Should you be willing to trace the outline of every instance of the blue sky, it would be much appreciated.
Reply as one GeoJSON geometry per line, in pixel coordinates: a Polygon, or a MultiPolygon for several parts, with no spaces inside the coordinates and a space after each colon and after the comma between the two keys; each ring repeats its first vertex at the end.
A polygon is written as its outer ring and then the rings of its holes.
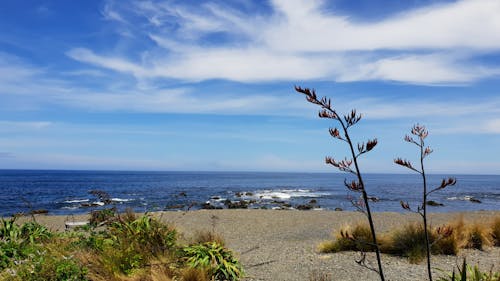
{"type": "Polygon", "coordinates": [[[232,171],[295,171],[318,172],[333,171],[323,163],[326,155],[343,158],[347,147],[329,138],[328,127],[335,125],[317,118],[317,109],[292,89],[294,85],[315,88],[319,94],[329,96],[341,113],[356,108],[365,118],[351,133],[360,142],[377,136],[380,145],[360,160],[365,172],[407,172],[392,163],[395,156],[415,160],[418,151],[402,139],[415,123],[425,124],[431,133],[427,141],[435,151],[428,159],[428,170],[437,173],[467,173],[500,174],[500,2],[496,0],[430,1],[309,0],[231,1],[34,1],[0,1],[0,168],[31,169],[187,170],[232,171]]]}

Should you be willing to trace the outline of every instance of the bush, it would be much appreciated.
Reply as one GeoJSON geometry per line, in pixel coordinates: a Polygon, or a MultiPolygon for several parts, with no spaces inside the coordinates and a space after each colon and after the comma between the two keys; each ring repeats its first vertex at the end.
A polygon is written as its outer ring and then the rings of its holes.
{"type": "Polygon", "coordinates": [[[211,276],[216,280],[228,280],[235,281],[240,279],[243,275],[242,267],[238,260],[233,256],[232,252],[216,242],[208,242],[201,244],[197,244],[185,247],[183,250],[187,265],[193,268],[203,269],[208,271],[210,276],[211,276]]]}
{"type": "Polygon", "coordinates": [[[92,211],[90,215],[90,219],[89,222],[91,226],[96,227],[102,224],[109,223],[115,217],[116,213],[116,209],[114,208],[107,208],[109,209],[104,209],[100,210],[92,211]]]}

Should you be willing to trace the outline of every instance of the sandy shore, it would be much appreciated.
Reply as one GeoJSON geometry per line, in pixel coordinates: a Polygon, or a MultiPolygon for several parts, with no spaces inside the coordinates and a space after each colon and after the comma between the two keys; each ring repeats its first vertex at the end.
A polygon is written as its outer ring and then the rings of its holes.
{"type": "MultiPolygon", "coordinates": [[[[311,271],[320,271],[330,273],[334,280],[378,280],[376,274],[357,265],[354,261],[358,253],[350,252],[331,254],[319,254],[316,250],[318,243],[329,238],[333,230],[348,224],[352,224],[366,220],[362,214],[354,212],[312,211],[236,210],[201,210],[186,212],[161,212],[153,214],[162,220],[174,224],[188,239],[195,231],[213,229],[223,236],[228,246],[238,253],[247,274],[246,280],[301,281],[307,281],[311,271]]],[[[479,263],[482,270],[489,270],[493,265],[498,272],[500,269],[500,247],[484,250],[464,250],[457,256],[433,256],[434,267],[449,270],[462,261],[461,257],[466,256],[470,263],[479,263]]],[[[425,280],[426,273],[424,264],[415,265],[402,258],[383,255],[384,269],[388,280],[425,280]]],[[[481,212],[453,213],[435,213],[430,216],[432,225],[439,225],[452,220],[463,214],[465,221],[478,222],[488,222],[495,216],[500,216],[500,211],[485,211],[481,212]]],[[[377,229],[382,232],[419,219],[416,215],[396,213],[376,213],[374,217],[377,229]]],[[[64,230],[64,222],[70,220],[78,221],[85,220],[88,216],[38,216],[37,221],[48,226],[54,230],[64,230]]]]}

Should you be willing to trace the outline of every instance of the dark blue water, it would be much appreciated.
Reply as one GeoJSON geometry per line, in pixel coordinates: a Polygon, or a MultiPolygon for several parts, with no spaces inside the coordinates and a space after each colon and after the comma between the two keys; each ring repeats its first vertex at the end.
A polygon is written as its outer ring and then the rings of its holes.
{"type": "MultiPolygon", "coordinates": [[[[0,170],[0,215],[5,216],[32,210],[46,209],[51,214],[66,214],[85,213],[95,209],[115,206],[120,210],[131,208],[138,212],[163,210],[176,204],[177,209],[186,209],[188,205],[195,203],[194,208],[200,208],[200,204],[209,201],[215,206],[223,206],[223,200],[255,200],[250,208],[271,208],[279,206],[278,202],[294,206],[307,203],[314,198],[322,209],[341,208],[345,210],[355,210],[348,198],[356,199],[359,194],[348,192],[343,183],[346,174],[326,173],[274,173],[252,172],[126,172],[92,171],[62,171],[0,170]],[[94,203],[100,204],[99,199],[88,193],[92,190],[102,190],[109,194],[112,204],[105,206],[86,207],[82,206],[94,203]]],[[[429,207],[431,211],[440,212],[500,209],[500,175],[455,175],[458,184],[432,194],[429,199],[445,205],[441,207],[429,207]],[[478,199],[481,203],[471,202],[471,198],[478,199]]],[[[401,211],[399,200],[405,200],[415,207],[421,196],[421,180],[418,175],[384,174],[367,174],[365,176],[367,192],[371,195],[377,197],[380,201],[371,205],[375,211],[401,211]]],[[[431,186],[438,186],[443,176],[431,174],[428,178],[431,186]]]]}

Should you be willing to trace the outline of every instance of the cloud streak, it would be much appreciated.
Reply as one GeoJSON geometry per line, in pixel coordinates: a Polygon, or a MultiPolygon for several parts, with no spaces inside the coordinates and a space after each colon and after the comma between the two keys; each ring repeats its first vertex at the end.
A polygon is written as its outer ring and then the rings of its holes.
{"type": "MultiPolygon", "coordinates": [[[[460,84],[500,75],[500,68],[475,62],[476,55],[500,51],[500,17],[500,2],[493,0],[464,1],[430,6],[408,11],[374,22],[359,22],[327,10],[325,1],[287,0],[275,0],[270,2],[272,10],[270,14],[246,14],[233,8],[208,2],[196,10],[186,4],[174,4],[170,2],[136,2],[133,9],[125,8],[116,12],[119,6],[107,5],[107,14],[142,18],[144,28],[134,29],[139,36],[148,37],[157,45],[144,50],[140,61],[132,61],[126,58],[106,55],[86,48],[74,48],[67,52],[69,57],[84,63],[133,75],[138,78],[151,77],[196,81],[215,79],[224,79],[243,82],[280,81],[301,79],[338,81],[342,82],[384,80],[415,84],[460,84]],[[223,41],[212,37],[224,34],[223,41]]],[[[116,19],[118,26],[125,21],[116,19]]]]}

